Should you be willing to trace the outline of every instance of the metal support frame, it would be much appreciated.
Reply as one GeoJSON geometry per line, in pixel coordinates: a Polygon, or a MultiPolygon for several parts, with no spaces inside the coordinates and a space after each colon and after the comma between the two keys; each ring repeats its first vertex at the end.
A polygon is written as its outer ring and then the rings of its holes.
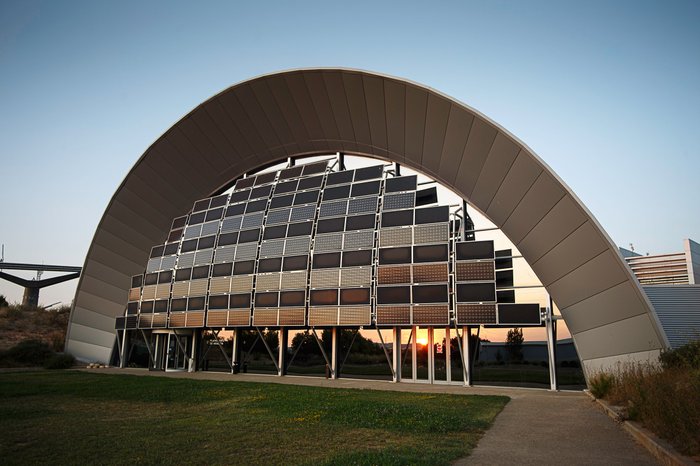
{"type": "Polygon", "coordinates": [[[349,346],[343,359],[338,368],[338,374],[342,373],[342,369],[349,356],[350,353],[353,345],[356,338],[359,333],[359,329],[357,329],[354,334],[349,346]]]}
{"type": "Polygon", "coordinates": [[[333,372],[334,369],[330,362],[324,349],[322,343],[317,334],[315,328],[312,327],[312,332],[318,345],[323,357],[326,362],[327,367],[331,374],[331,378],[335,380],[335,375],[333,372]]]}
{"type": "MultiPolygon", "coordinates": [[[[229,358],[224,349],[224,346],[221,340],[219,339],[218,334],[219,334],[221,330],[215,331],[211,328],[209,328],[217,342],[220,350],[231,370],[231,373],[233,373],[234,369],[233,365],[230,358],[229,358]]],[[[178,340],[179,342],[179,337],[178,340]]]]}
{"type": "Polygon", "coordinates": [[[332,327],[331,332],[331,379],[337,379],[339,375],[337,366],[338,356],[338,350],[337,345],[338,333],[337,335],[338,327],[332,327]]]}
{"type": "Polygon", "coordinates": [[[396,374],[393,367],[392,360],[386,348],[386,345],[381,334],[380,328],[376,328],[380,341],[381,341],[381,345],[387,360],[388,365],[392,373],[392,380],[396,380],[396,374]]]}
{"type": "Polygon", "coordinates": [[[287,367],[285,369],[285,374],[288,370],[288,369],[292,364],[296,356],[306,340],[309,335],[308,330],[303,333],[302,339],[298,346],[294,351],[291,357],[287,363],[287,367]]]}
{"type": "Polygon", "coordinates": [[[233,373],[237,373],[239,371],[240,361],[240,356],[239,333],[239,329],[234,329],[232,332],[232,359],[233,373]]]}
{"type": "Polygon", "coordinates": [[[257,342],[261,337],[259,333],[257,334],[253,343],[246,353],[246,354],[242,360],[241,363],[242,366],[245,367],[252,353],[252,351],[257,343],[257,342]]]}
{"type": "MultiPolygon", "coordinates": [[[[124,329],[122,333],[120,352],[120,360],[119,367],[122,368],[126,367],[126,356],[127,338],[128,338],[126,329],[124,329]]],[[[119,333],[117,330],[117,340],[119,345],[119,333]]]]}
{"type": "Polygon", "coordinates": [[[433,384],[435,380],[435,375],[434,352],[434,327],[428,327],[428,382],[433,384]]]}
{"type": "Polygon", "coordinates": [[[402,371],[401,362],[402,364],[401,355],[401,327],[393,327],[393,349],[392,353],[393,369],[393,382],[400,382],[401,380],[402,371]]]}
{"type": "Polygon", "coordinates": [[[139,329],[141,332],[144,339],[145,344],[149,353],[150,358],[151,362],[151,366],[152,368],[156,368],[156,363],[155,356],[152,351],[147,337],[143,329],[139,329]]]}
{"type": "Polygon", "coordinates": [[[550,391],[558,391],[558,389],[556,355],[556,320],[552,313],[551,303],[549,308],[547,307],[545,319],[546,333],[548,356],[548,360],[550,384],[550,391]]]}
{"type": "Polygon", "coordinates": [[[191,351],[190,354],[188,372],[193,372],[197,371],[196,360],[198,340],[198,335],[200,335],[200,331],[195,329],[192,333],[191,351]]]}
{"type": "Polygon", "coordinates": [[[408,348],[412,345],[412,341],[414,337],[414,332],[412,328],[410,335],[409,333],[409,338],[407,343],[407,347],[402,359],[402,369],[405,364],[405,361],[409,353],[408,348]]]}
{"type": "Polygon", "coordinates": [[[417,380],[417,326],[413,325],[412,328],[413,339],[411,347],[412,361],[412,379],[415,383],[417,380]]]}
{"type": "Polygon", "coordinates": [[[450,328],[446,326],[445,331],[445,347],[444,349],[446,361],[446,383],[450,383],[452,378],[451,371],[451,341],[450,328]]]}
{"type": "Polygon", "coordinates": [[[273,352],[264,338],[259,328],[260,327],[255,327],[255,328],[267,351],[275,367],[277,373],[279,374],[280,370],[276,359],[273,352]]]}
{"type": "Polygon", "coordinates": [[[339,152],[337,153],[338,161],[338,167],[339,171],[346,170],[345,161],[345,154],[341,152],[339,152]]]}

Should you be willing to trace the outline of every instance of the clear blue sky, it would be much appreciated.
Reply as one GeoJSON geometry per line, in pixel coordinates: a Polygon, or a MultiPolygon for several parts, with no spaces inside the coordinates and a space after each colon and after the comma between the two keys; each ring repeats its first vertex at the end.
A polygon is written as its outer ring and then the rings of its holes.
{"type": "MultiPolygon", "coordinates": [[[[0,1],[0,238],[7,261],[81,265],[97,224],[113,192],[138,157],[161,134],[197,104],[226,87],[259,74],[297,67],[336,66],[366,69],[407,78],[435,88],[478,109],[520,138],[545,160],[580,197],[619,246],[633,243],[639,252],[661,253],[680,250],[682,237],[700,238],[698,131],[700,119],[700,2],[589,1],[367,2],[178,2],[0,1]]],[[[77,281],[43,291],[41,302],[70,301],[77,281]]],[[[0,281],[0,293],[19,301],[22,288],[0,281]]]]}

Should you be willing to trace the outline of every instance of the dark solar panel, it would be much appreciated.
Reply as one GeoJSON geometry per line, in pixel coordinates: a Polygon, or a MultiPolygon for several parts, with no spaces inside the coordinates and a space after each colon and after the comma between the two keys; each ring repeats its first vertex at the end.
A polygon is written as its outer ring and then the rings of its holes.
{"type": "Polygon", "coordinates": [[[193,268],[192,271],[192,279],[199,279],[208,278],[209,272],[209,265],[204,265],[206,266],[198,266],[193,268]]]}
{"type": "Polygon", "coordinates": [[[208,209],[210,203],[210,199],[205,199],[197,201],[196,201],[193,208],[193,212],[196,212],[208,209]]]}
{"type": "Polygon", "coordinates": [[[458,242],[456,245],[456,259],[461,260],[488,259],[494,259],[494,246],[493,241],[488,241],[480,241],[458,242]]]}
{"type": "Polygon", "coordinates": [[[496,300],[496,295],[494,283],[479,283],[457,284],[457,302],[491,302],[496,300]]]}
{"type": "Polygon", "coordinates": [[[360,266],[371,265],[372,261],[372,250],[362,250],[360,251],[349,251],[343,252],[342,266],[345,267],[356,266],[360,266]]]}
{"type": "Polygon", "coordinates": [[[278,307],[278,292],[264,292],[262,293],[255,293],[255,307],[278,307]]]}
{"type": "Polygon", "coordinates": [[[338,305],[338,289],[333,289],[331,290],[310,290],[310,305],[338,305]]]}
{"type": "Polygon", "coordinates": [[[164,247],[165,246],[161,245],[160,246],[156,246],[151,249],[151,251],[150,258],[162,257],[164,251],[164,247]]]}
{"type": "Polygon", "coordinates": [[[242,178],[238,180],[237,181],[235,185],[235,189],[238,190],[242,188],[249,188],[253,186],[255,182],[255,176],[251,177],[242,178]]]}
{"type": "Polygon", "coordinates": [[[180,216],[182,217],[175,218],[172,223],[171,228],[171,230],[180,228],[184,227],[187,221],[187,216],[180,216]]]}
{"type": "Polygon", "coordinates": [[[247,261],[235,262],[233,272],[234,275],[251,274],[254,272],[254,261],[250,260],[252,261],[247,261]]]}
{"type": "Polygon", "coordinates": [[[177,252],[178,247],[178,243],[174,243],[170,244],[166,244],[164,251],[164,255],[169,255],[176,254],[177,252]]]}
{"type": "Polygon", "coordinates": [[[329,186],[340,184],[350,183],[353,180],[354,172],[353,170],[343,170],[345,171],[333,172],[329,174],[328,173],[326,185],[329,186]]]}
{"type": "Polygon", "coordinates": [[[290,181],[282,182],[276,185],[275,190],[275,195],[287,193],[296,191],[298,182],[298,180],[292,180],[290,181]]]}
{"type": "Polygon", "coordinates": [[[411,247],[397,247],[395,248],[381,248],[379,251],[379,262],[381,265],[390,264],[409,264],[412,262],[411,247]]]}
{"type": "Polygon", "coordinates": [[[207,211],[205,219],[205,221],[219,220],[222,217],[224,210],[222,207],[207,211]]]}
{"type": "Polygon", "coordinates": [[[141,286],[142,286],[143,280],[143,275],[135,275],[137,276],[133,276],[131,280],[131,287],[133,288],[137,288],[141,286]]]}
{"type": "Polygon", "coordinates": [[[377,287],[377,304],[395,304],[410,303],[410,286],[393,286],[391,287],[377,287]]]}
{"type": "Polygon", "coordinates": [[[280,293],[280,306],[305,306],[305,291],[287,291],[280,293]]]}
{"type": "Polygon", "coordinates": [[[225,215],[226,217],[230,217],[238,215],[242,215],[245,211],[246,204],[242,203],[238,204],[231,205],[226,209],[226,213],[225,215]]]}
{"type": "Polygon", "coordinates": [[[397,211],[383,212],[382,215],[381,225],[383,228],[388,227],[413,225],[413,210],[408,210],[399,210],[397,211]]]}
{"type": "Polygon", "coordinates": [[[264,259],[259,260],[258,272],[277,272],[281,270],[282,260],[281,258],[270,258],[264,259]]]}
{"type": "Polygon", "coordinates": [[[359,181],[370,180],[382,177],[383,173],[384,165],[377,165],[375,166],[366,167],[355,170],[355,175],[354,180],[355,182],[359,181]]]}
{"type": "Polygon", "coordinates": [[[448,244],[441,244],[439,245],[413,246],[414,262],[442,262],[448,260],[448,244]]]}
{"type": "Polygon", "coordinates": [[[269,226],[265,228],[263,238],[267,240],[267,239],[271,239],[282,238],[286,236],[287,225],[281,225],[277,226],[269,226]]]}
{"type": "Polygon", "coordinates": [[[289,237],[310,235],[312,231],[313,222],[309,221],[310,222],[306,222],[289,224],[287,235],[289,237]]]}
{"type": "Polygon", "coordinates": [[[152,285],[157,284],[157,278],[158,274],[156,273],[149,273],[145,275],[145,279],[144,281],[145,285],[152,285]]]}
{"type": "Polygon", "coordinates": [[[206,212],[197,212],[199,213],[192,214],[190,217],[189,221],[189,225],[193,225],[203,223],[206,215],[206,212]]]}
{"type": "Polygon", "coordinates": [[[283,270],[285,271],[302,270],[306,270],[308,265],[308,255],[302,255],[300,256],[293,256],[285,257],[284,260],[283,270]]]}
{"type": "Polygon", "coordinates": [[[212,236],[203,237],[199,239],[198,244],[198,249],[206,249],[214,247],[216,236],[214,235],[210,235],[212,236]]]}
{"type": "Polygon", "coordinates": [[[341,185],[343,186],[338,186],[330,188],[325,188],[323,196],[324,201],[330,200],[341,199],[349,197],[350,193],[350,185],[341,185]]]}
{"type": "Polygon", "coordinates": [[[267,173],[261,174],[257,176],[255,182],[255,186],[263,185],[264,184],[273,182],[276,178],[277,174],[277,172],[271,172],[267,173]]]}
{"type": "Polygon", "coordinates": [[[380,186],[380,181],[369,181],[371,182],[358,183],[352,185],[352,197],[357,197],[367,195],[375,194],[379,194],[380,186]]]}
{"type": "Polygon", "coordinates": [[[222,207],[226,205],[228,197],[227,195],[221,195],[211,199],[210,208],[222,207]]]}
{"type": "Polygon", "coordinates": [[[288,207],[292,205],[294,197],[294,194],[282,196],[277,196],[273,197],[270,204],[270,208],[273,209],[283,207],[288,207]]]}
{"type": "Polygon", "coordinates": [[[396,177],[386,179],[385,192],[415,191],[417,187],[417,178],[415,174],[410,176],[396,177]]]}
{"type": "Polygon", "coordinates": [[[212,276],[216,277],[221,276],[230,276],[232,273],[232,265],[234,264],[228,263],[224,264],[214,264],[212,272],[212,276]]]}
{"type": "Polygon", "coordinates": [[[218,245],[220,246],[236,244],[238,241],[238,232],[235,232],[231,233],[220,234],[219,239],[218,245]]]}
{"type": "Polygon", "coordinates": [[[191,278],[192,269],[190,268],[186,268],[184,269],[180,269],[176,270],[175,279],[177,281],[181,281],[190,280],[191,278]]]}
{"type": "Polygon", "coordinates": [[[349,305],[370,304],[370,288],[360,288],[358,289],[344,289],[340,290],[340,305],[349,305]]]}
{"type": "Polygon", "coordinates": [[[305,178],[300,180],[298,186],[297,190],[303,190],[317,188],[321,187],[323,179],[323,176],[314,176],[316,177],[305,178]]]}
{"type": "Polygon", "coordinates": [[[232,204],[238,202],[248,201],[250,194],[251,190],[242,190],[244,191],[239,191],[231,193],[230,201],[228,201],[232,204]]]}
{"type": "Polygon", "coordinates": [[[443,222],[447,222],[449,219],[449,206],[436,206],[438,207],[433,207],[418,209],[415,210],[415,224],[422,224],[443,222]]]}
{"type": "Polygon", "coordinates": [[[246,293],[247,294],[234,294],[230,296],[230,308],[249,308],[251,303],[250,294],[246,293]]]}
{"type": "Polygon", "coordinates": [[[295,194],[294,205],[298,205],[310,203],[316,203],[318,200],[319,193],[318,189],[313,191],[308,191],[295,194]]]}
{"type": "Polygon", "coordinates": [[[340,261],[341,253],[336,253],[314,254],[313,259],[313,269],[328,268],[333,268],[340,267],[340,261]]]}
{"type": "Polygon", "coordinates": [[[376,225],[376,218],[375,214],[370,214],[366,215],[362,215],[354,216],[347,217],[346,224],[346,231],[360,230],[365,229],[374,229],[376,225]]]}
{"type": "Polygon", "coordinates": [[[345,220],[344,216],[339,218],[323,219],[319,220],[317,224],[317,233],[328,233],[342,231],[344,230],[345,220]]]}
{"type": "Polygon", "coordinates": [[[444,303],[448,302],[448,292],[447,285],[413,285],[413,303],[444,303]]]}

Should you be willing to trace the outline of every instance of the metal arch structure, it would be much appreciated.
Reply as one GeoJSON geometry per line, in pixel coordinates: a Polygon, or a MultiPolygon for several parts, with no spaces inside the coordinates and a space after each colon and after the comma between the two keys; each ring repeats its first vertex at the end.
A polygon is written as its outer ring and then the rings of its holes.
{"type": "Polygon", "coordinates": [[[87,254],[71,314],[65,350],[85,360],[107,361],[115,342],[114,318],[123,313],[131,276],[142,272],[152,245],[164,241],[172,219],[188,212],[195,201],[221,191],[242,175],[288,158],[334,153],[368,156],[409,166],[450,188],[497,225],[521,252],[558,306],[571,333],[587,375],[620,362],[653,360],[669,344],[650,302],[607,234],[577,197],[532,150],[500,126],[468,106],[427,87],[393,77],[352,69],[300,69],[265,75],[234,85],[199,105],[156,140],[139,159],[114,194],[100,222],[87,254]]]}

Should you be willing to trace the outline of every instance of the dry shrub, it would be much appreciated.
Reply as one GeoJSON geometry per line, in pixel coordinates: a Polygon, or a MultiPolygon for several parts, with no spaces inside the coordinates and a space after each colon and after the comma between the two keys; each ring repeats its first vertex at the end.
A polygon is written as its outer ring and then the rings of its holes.
{"type": "Polygon", "coordinates": [[[659,436],[668,440],[681,452],[688,455],[696,455],[700,453],[700,370],[683,367],[662,368],[658,366],[636,364],[622,367],[613,377],[613,383],[605,399],[625,409],[628,418],[639,422],[659,436]]]}

